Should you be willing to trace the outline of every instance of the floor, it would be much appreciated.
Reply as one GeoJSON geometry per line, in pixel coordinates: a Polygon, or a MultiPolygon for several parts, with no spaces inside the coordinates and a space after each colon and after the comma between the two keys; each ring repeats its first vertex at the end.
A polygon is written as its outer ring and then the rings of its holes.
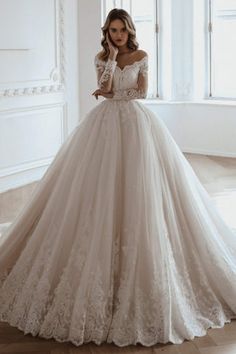
{"type": "MultiPolygon", "coordinates": [[[[180,345],[168,344],[157,344],[151,347],[144,347],[140,345],[133,345],[121,348],[114,345],[105,343],[99,346],[93,343],[86,344],[82,346],[77,347],[70,343],[58,343],[53,340],[47,340],[29,335],[25,335],[16,328],[12,327],[5,323],[0,323],[0,354],[10,353],[15,354],[21,353],[54,354],[80,353],[99,354],[128,353],[137,354],[156,354],[160,353],[167,354],[236,354],[236,320],[219,329],[209,329],[206,336],[197,338],[191,341],[186,341],[180,345]]],[[[231,228],[236,229],[236,220],[235,216],[236,206],[236,159],[232,158],[217,157],[185,153],[185,156],[188,160],[202,183],[211,196],[224,219],[231,228]]],[[[9,225],[14,218],[18,211],[27,201],[36,184],[35,182],[28,186],[0,194],[0,231],[9,225]]]]}

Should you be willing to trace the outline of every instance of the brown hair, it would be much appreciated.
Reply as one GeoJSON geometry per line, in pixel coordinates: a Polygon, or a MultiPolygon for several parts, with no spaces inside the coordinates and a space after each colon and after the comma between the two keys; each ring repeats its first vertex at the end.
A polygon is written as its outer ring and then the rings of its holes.
{"type": "Polygon", "coordinates": [[[103,37],[101,41],[101,44],[103,48],[101,52],[99,52],[99,56],[98,54],[99,59],[106,61],[109,55],[109,48],[108,44],[106,40],[106,34],[108,31],[111,22],[117,19],[121,20],[124,24],[128,32],[128,39],[127,44],[128,48],[135,50],[137,50],[139,45],[136,39],[136,29],[132,19],[128,12],[123,9],[113,8],[108,14],[103,27],[101,28],[103,33],[103,37]]]}

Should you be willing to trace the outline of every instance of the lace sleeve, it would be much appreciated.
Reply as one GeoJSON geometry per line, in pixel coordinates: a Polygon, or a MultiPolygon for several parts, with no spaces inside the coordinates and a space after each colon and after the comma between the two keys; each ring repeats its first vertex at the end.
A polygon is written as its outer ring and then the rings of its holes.
{"type": "Polygon", "coordinates": [[[147,54],[140,62],[140,66],[138,78],[137,83],[138,88],[131,88],[123,90],[117,90],[114,92],[113,99],[128,99],[126,100],[133,99],[143,99],[147,97],[148,85],[148,59],[147,54]]]}
{"type": "Polygon", "coordinates": [[[99,88],[102,89],[106,89],[109,81],[111,82],[113,77],[114,72],[117,64],[116,60],[111,60],[109,57],[108,60],[106,62],[101,60],[96,56],[94,62],[96,70],[97,76],[97,83],[99,88]]]}

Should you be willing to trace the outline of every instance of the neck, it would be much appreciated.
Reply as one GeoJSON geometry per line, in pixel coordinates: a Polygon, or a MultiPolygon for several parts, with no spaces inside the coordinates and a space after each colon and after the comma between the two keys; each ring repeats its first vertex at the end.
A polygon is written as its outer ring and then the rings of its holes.
{"type": "Polygon", "coordinates": [[[128,45],[125,45],[118,48],[118,54],[122,54],[126,53],[130,51],[128,47],[126,46],[128,45]]]}

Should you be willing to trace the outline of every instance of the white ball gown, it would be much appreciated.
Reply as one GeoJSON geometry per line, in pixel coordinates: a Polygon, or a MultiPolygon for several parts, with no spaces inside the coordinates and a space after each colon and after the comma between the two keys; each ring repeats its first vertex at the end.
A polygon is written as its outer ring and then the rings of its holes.
{"type": "Polygon", "coordinates": [[[199,180],[162,121],[138,99],[146,96],[145,90],[138,84],[147,78],[148,56],[121,69],[114,60],[102,61],[96,55],[95,60],[99,85],[113,75],[113,99],[105,99],[89,112],[69,136],[36,188],[30,200],[1,238],[0,255],[0,320],[18,328],[26,334],[70,342],[79,345],[88,342],[99,344],[106,342],[122,346],[139,343],[148,346],[158,343],[180,343],[187,339],[205,335],[208,328],[222,326],[236,316],[236,235],[225,223],[199,180]]]}

